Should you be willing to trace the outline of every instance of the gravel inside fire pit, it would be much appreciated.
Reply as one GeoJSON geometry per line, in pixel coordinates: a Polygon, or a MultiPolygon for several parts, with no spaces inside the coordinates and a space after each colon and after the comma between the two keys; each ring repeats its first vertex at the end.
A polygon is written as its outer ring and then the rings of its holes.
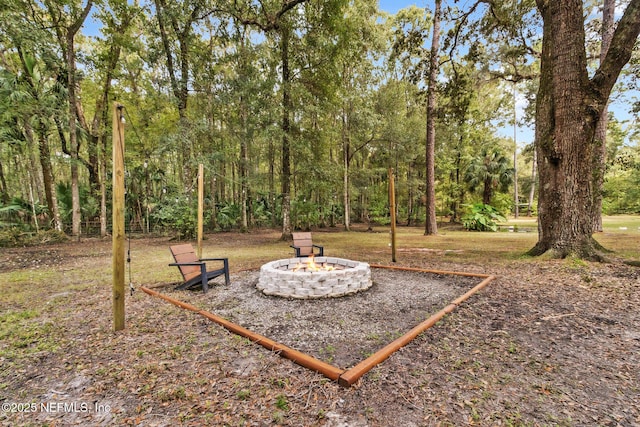
{"type": "Polygon", "coordinates": [[[308,300],[290,299],[265,295],[255,287],[260,273],[254,271],[233,275],[230,286],[216,284],[194,304],[199,307],[292,348],[299,350],[340,368],[349,368],[399,337],[481,281],[481,279],[461,276],[388,270],[373,268],[372,272],[373,286],[366,291],[338,298],[308,300]]]}

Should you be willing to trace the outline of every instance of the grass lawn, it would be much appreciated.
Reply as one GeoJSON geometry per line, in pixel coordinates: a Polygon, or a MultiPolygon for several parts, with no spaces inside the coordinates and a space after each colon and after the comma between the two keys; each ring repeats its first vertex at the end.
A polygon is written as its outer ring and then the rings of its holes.
{"type": "MultiPolygon", "coordinates": [[[[637,374],[640,367],[639,269],[619,261],[640,261],[640,216],[605,217],[603,231],[594,237],[612,252],[609,265],[573,259],[557,260],[534,258],[524,255],[537,241],[535,218],[510,219],[499,233],[469,232],[443,224],[436,236],[424,236],[421,227],[397,227],[397,265],[498,275],[497,280],[347,389],[240,338],[199,317],[138,291],[126,297],[127,325],[123,332],[112,332],[111,293],[111,241],[91,238],[76,242],[21,248],[3,248],[0,260],[0,403],[16,404],[0,414],[0,425],[23,426],[83,425],[286,425],[290,426],[501,425],[640,425],[640,391],[637,374]],[[17,403],[49,403],[58,401],[107,405],[111,410],[76,412],[18,411],[17,403]],[[507,231],[512,224],[518,232],[507,231]]],[[[215,285],[209,294],[173,290],[172,284],[181,281],[177,268],[167,266],[172,260],[168,247],[176,242],[167,237],[134,236],[131,240],[131,263],[125,281],[160,289],[174,297],[216,312],[207,295],[215,295],[215,285]]],[[[279,241],[279,230],[256,230],[250,233],[219,233],[205,236],[203,256],[228,256],[233,280],[269,261],[293,256],[288,242],[279,241]]],[[[376,226],[371,233],[356,225],[351,233],[335,229],[314,230],[313,238],[329,255],[391,265],[390,229],[376,226]]],[[[233,298],[219,303],[232,312],[236,306],[233,298]]],[[[337,344],[327,343],[323,348],[326,354],[338,351],[337,344]]],[[[287,318],[283,318],[278,327],[287,329],[287,318]]]]}

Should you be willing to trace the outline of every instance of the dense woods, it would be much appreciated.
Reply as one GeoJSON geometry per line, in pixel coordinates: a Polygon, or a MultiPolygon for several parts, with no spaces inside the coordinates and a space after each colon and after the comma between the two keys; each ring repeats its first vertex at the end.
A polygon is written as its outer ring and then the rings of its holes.
{"type": "MultiPolygon", "coordinates": [[[[395,172],[398,222],[411,225],[426,224],[426,234],[436,233],[432,210],[440,221],[458,221],[483,204],[506,216],[515,212],[538,214],[538,171],[549,186],[549,163],[559,151],[548,144],[554,131],[540,122],[551,123],[545,89],[552,77],[545,75],[544,52],[561,42],[543,38],[543,25],[560,14],[541,0],[482,2],[463,6],[452,2],[404,9],[392,16],[381,11],[374,0],[163,1],[87,0],[52,1],[0,0],[0,229],[3,233],[61,229],[74,236],[109,233],[111,170],[111,102],[118,101],[125,111],[127,228],[144,232],[171,231],[187,236],[195,231],[197,164],[204,164],[206,184],[206,226],[209,231],[279,226],[285,239],[293,229],[338,226],[348,229],[353,222],[387,224],[389,219],[387,189],[390,168],[395,172]],[[514,141],[514,127],[530,129],[530,139],[514,141]],[[533,128],[540,145],[534,148],[533,128]]],[[[634,47],[638,1],[630,1],[628,22],[609,42],[618,60],[612,68],[600,69],[603,33],[618,24],[604,24],[601,2],[587,2],[572,24],[584,30],[580,60],[583,93],[599,93],[582,107],[592,117],[603,111],[611,90],[620,110],[637,114],[638,49],[634,47]],[[627,61],[618,47],[621,42],[629,49],[627,61]]],[[[637,123],[610,113],[600,160],[582,168],[594,174],[571,185],[592,188],[585,198],[602,200],[585,211],[588,236],[600,208],[604,213],[640,213],[640,154],[637,123]]],[[[572,222],[576,213],[546,210],[551,222],[563,216],[572,222]]],[[[567,175],[555,175],[554,193],[561,191],[567,175]]],[[[566,154],[587,153],[579,144],[566,154]]],[[[554,246],[548,242],[537,247],[542,252],[554,246]]],[[[594,141],[588,155],[598,151],[594,141]]],[[[576,191],[566,196],[577,202],[576,191]]]]}

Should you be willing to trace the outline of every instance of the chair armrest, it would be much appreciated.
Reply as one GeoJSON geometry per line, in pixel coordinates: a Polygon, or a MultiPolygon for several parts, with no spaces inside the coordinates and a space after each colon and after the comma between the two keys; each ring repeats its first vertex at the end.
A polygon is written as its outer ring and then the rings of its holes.
{"type": "Polygon", "coordinates": [[[204,264],[204,262],[200,262],[189,262],[177,263],[173,263],[167,264],[170,266],[188,266],[190,265],[195,266],[204,264]]]}
{"type": "Polygon", "coordinates": [[[202,258],[204,259],[200,259],[200,261],[221,261],[228,260],[228,258],[202,258]]]}
{"type": "Polygon", "coordinates": [[[297,246],[293,245],[290,245],[290,247],[294,249],[296,255],[294,256],[299,257],[301,256],[300,253],[301,248],[297,246]]]}

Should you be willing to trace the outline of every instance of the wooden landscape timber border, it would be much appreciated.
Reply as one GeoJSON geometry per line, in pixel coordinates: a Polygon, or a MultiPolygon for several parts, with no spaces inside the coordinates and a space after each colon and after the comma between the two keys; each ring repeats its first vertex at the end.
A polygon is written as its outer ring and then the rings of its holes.
{"type": "Polygon", "coordinates": [[[389,269],[403,271],[419,272],[443,275],[456,275],[460,276],[482,278],[481,282],[418,325],[413,328],[408,332],[349,369],[344,370],[322,361],[300,351],[293,349],[247,329],[216,315],[143,286],[141,288],[145,293],[165,300],[179,307],[196,313],[222,326],[229,331],[246,338],[290,360],[299,365],[319,373],[345,387],[349,387],[374,367],[388,358],[396,351],[410,342],[422,333],[434,325],[445,316],[453,311],[463,302],[494,280],[496,276],[483,274],[446,271],[372,264],[371,268],[389,269]]]}

